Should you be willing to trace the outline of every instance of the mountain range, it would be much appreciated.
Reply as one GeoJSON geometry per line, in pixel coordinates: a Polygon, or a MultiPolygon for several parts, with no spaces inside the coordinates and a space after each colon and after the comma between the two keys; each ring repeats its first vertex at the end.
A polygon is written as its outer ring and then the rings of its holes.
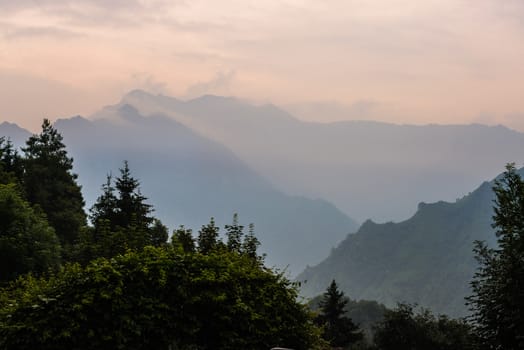
{"type": "Polygon", "coordinates": [[[302,282],[302,292],[305,296],[313,297],[321,293],[334,278],[350,298],[376,300],[391,308],[398,302],[415,303],[437,312],[457,317],[468,315],[464,297],[470,294],[469,284],[478,266],[473,253],[473,243],[477,240],[486,241],[491,247],[497,243],[492,224],[494,194],[492,190],[493,182],[484,182],[474,191],[453,203],[441,201],[429,204],[420,203],[414,216],[403,222],[378,224],[367,220],[355,234],[350,234],[322,263],[312,267],[307,267],[296,279],[302,282]]]}
{"type": "MultiPolygon", "coordinates": [[[[97,197],[108,173],[116,175],[124,160],[128,160],[134,175],[141,180],[143,193],[156,208],[156,215],[172,228],[182,224],[196,230],[213,216],[220,226],[229,223],[234,213],[238,213],[242,224],[254,223],[269,265],[287,269],[293,276],[307,265],[316,265],[330,254],[330,250],[347,237],[320,266],[306,269],[300,278],[308,280],[303,293],[312,296],[324,289],[331,275],[348,280],[340,283],[354,299],[376,299],[390,306],[401,297],[454,314],[463,314],[462,297],[466,289],[458,289],[453,303],[440,296],[418,275],[426,272],[402,272],[403,279],[389,272],[397,263],[408,266],[434,251],[424,246],[428,241],[448,248],[450,256],[462,256],[457,271],[452,272],[450,287],[471,274],[471,243],[473,239],[490,237],[489,203],[481,215],[464,203],[470,203],[480,190],[453,203],[448,203],[465,194],[475,184],[493,177],[510,161],[523,162],[524,135],[502,126],[466,125],[398,125],[376,122],[353,121],[330,123],[302,122],[275,105],[257,105],[234,98],[208,95],[186,101],[136,90],[127,94],[115,105],[107,106],[88,118],[78,117],[57,120],[55,125],[62,133],[69,152],[75,159],[74,165],[89,209],[97,197]],[[411,280],[428,287],[427,299],[417,299],[422,292],[419,288],[412,297],[406,291],[411,280]],[[358,225],[353,218],[363,221],[369,218],[355,235],[347,234],[357,231],[358,225]],[[416,214],[417,202],[438,202],[420,205],[416,214]],[[422,251],[410,250],[410,246],[421,247],[422,251]],[[370,265],[359,265],[358,258],[370,265]],[[459,244],[454,240],[463,237],[459,244]]],[[[0,127],[0,135],[10,136],[16,144],[22,144],[31,133],[5,121],[0,127]]]]}
{"type": "MultiPolygon", "coordinates": [[[[142,192],[154,206],[156,215],[171,228],[184,225],[196,231],[213,217],[219,226],[230,223],[234,213],[238,213],[241,224],[255,223],[255,232],[262,243],[261,251],[267,254],[267,263],[296,275],[307,263],[316,263],[326,256],[331,248],[343,239],[347,233],[357,230],[357,224],[333,205],[323,200],[288,195],[278,190],[268,181],[254,171],[224,146],[205,137],[172,119],[158,114],[145,117],[130,105],[124,104],[112,109],[106,116],[91,120],[79,116],[67,119],[58,119],[54,125],[62,134],[69,153],[74,159],[74,171],[78,174],[88,208],[95,202],[107,174],[119,175],[118,168],[122,167],[124,160],[128,160],[134,176],[140,180],[142,192]]],[[[10,136],[15,144],[20,145],[30,136],[29,132],[9,123],[2,123],[0,127],[0,135],[10,136]]]]}
{"type": "Polygon", "coordinates": [[[302,122],[285,111],[271,104],[257,105],[235,98],[209,95],[186,101],[162,95],[153,95],[137,89],[125,95],[119,104],[130,104],[146,115],[159,112],[169,116],[229,148],[255,171],[265,177],[284,192],[328,200],[360,223],[370,218],[377,222],[400,221],[412,217],[419,202],[453,201],[467,193],[474,185],[496,176],[508,161],[524,164],[524,134],[502,126],[468,125],[402,125],[365,121],[349,121],[329,123],[302,122]]]}

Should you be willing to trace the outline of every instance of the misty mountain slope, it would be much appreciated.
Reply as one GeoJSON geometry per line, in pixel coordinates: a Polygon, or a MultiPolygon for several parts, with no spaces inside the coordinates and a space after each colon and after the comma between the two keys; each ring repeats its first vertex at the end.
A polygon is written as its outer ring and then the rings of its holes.
{"type": "Polygon", "coordinates": [[[13,123],[6,122],[2,122],[0,125],[0,137],[5,136],[7,142],[8,137],[11,141],[17,147],[24,146],[27,139],[31,136],[30,132],[24,129],[13,123]]]}
{"type": "Polygon", "coordinates": [[[106,108],[107,118],[101,117],[94,122],[81,117],[59,120],[54,124],[62,134],[69,152],[74,158],[74,165],[89,209],[100,193],[100,188],[109,172],[116,175],[124,160],[128,160],[134,176],[140,180],[142,192],[155,207],[156,215],[172,228],[182,224],[197,230],[213,216],[221,227],[230,222],[234,212],[238,213],[241,224],[255,223],[255,231],[262,243],[262,251],[268,254],[268,264],[283,267],[290,266],[289,271],[296,274],[307,264],[319,262],[338,243],[350,232],[355,232],[357,224],[331,204],[322,200],[313,200],[297,196],[290,196],[278,191],[266,180],[254,172],[225,147],[198,134],[180,123],[160,115],[155,115],[145,118],[131,105],[123,105],[116,108],[106,108]]]}
{"type": "Polygon", "coordinates": [[[471,185],[496,176],[507,162],[524,163],[524,135],[501,126],[491,127],[480,125],[398,125],[376,122],[352,121],[323,124],[298,121],[286,112],[271,105],[255,106],[234,98],[207,96],[185,101],[165,96],[155,96],[142,91],[134,91],[123,97],[123,103],[131,104],[146,114],[160,111],[227,146],[255,170],[287,193],[296,193],[328,200],[361,222],[369,218],[379,222],[404,220],[412,215],[418,202],[451,201],[468,192],[471,185]]]}
{"type": "Polygon", "coordinates": [[[454,316],[463,316],[467,313],[464,297],[469,294],[469,283],[477,267],[472,251],[474,240],[485,240],[491,244],[495,244],[495,236],[491,224],[493,200],[492,183],[485,182],[478,189],[454,203],[440,202],[429,204],[420,203],[415,215],[405,222],[377,224],[367,220],[355,234],[351,234],[322,262],[316,266],[308,268],[298,276],[297,280],[306,282],[302,284],[302,294],[312,297],[321,293],[334,278],[350,298],[376,300],[392,308],[398,302],[406,301],[428,307],[439,313],[444,313],[454,316]]]}

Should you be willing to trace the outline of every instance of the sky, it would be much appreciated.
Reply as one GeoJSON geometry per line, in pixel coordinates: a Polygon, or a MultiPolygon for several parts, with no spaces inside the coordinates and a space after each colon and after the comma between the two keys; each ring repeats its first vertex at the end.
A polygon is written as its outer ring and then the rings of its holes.
{"type": "Polygon", "coordinates": [[[259,104],[272,103],[282,107],[304,120],[327,122],[339,120],[375,120],[404,124],[459,124],[470,123],[502,124],[524,132],[524,1],[520,0],[236,0],[208,1],[198,0],[0,0],[0,121],[10,121],[36,131],[43,117],[54,119],[80,114],[88,116],[106,105],[117,103],[126,92],[137,89],[188,99],[207,94],[234,96],[259,104]]]}

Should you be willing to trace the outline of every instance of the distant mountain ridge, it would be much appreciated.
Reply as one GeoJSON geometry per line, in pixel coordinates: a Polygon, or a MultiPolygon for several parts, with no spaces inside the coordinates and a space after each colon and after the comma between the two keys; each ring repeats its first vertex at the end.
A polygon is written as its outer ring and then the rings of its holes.
{"type": "MultiPolygon", "coordinates": [[[[494,194],[492,190],[493,182],[484,182],[481,186],[471,193],[453,203],[439,201],[431,204],[420,203],[416,214],[408,220],[398,223],[377,224],[371,221],[366,221],[355,234],[351,234],[322,262],[315,266],[306,268],[296,279],[302,282],[302,294],[311,297],[319,295],[331,280],[335,279],[341,288],[350,298],[376,300],[390,307],[399,302],[417,303],[436,312],[456,316],[463,316],[467,314],[464,297],[470,294],[469,284],[478,265],[472,252],[474,240],[482,240],[493,246],[496,242],[494,231],[491,226],[494,194]]],[[[521,177],[524,172],[520,169],[521,177]]]]}
{"type": "MultiPolygon", "coordinates": [[[[241,224],[255,223],[255,231],[262,243],[261,250],[268,254],[267,263],[282,268],[288,267],[288,272],[297,273],[307,264],[318,262],[327,255],[330,249],[343,239],[348,232],[353,232],[358,228],[355,222],[331,204],[321,199],[314,200],[298,196],[290,196],[275,189],[273,185],[251,169],[223,145],[202,136],[179,122],[157,113],[146,118],[131,105],[125,104],[109,108],[95,120],[89,120],[79,116],[55,121],[55,126],[62,134],[69,153],[74,159],[74,170],[78,173],[88,209],[100,193],[100,188],[109,171],[116,175],[124,160],[128,160],[134,176],[141,181],[142,192],[155,207],[156,215],[172,228],[182,224],[197,230],[213,216],[220,226],[230,223],[234,213],[238,213],[241,224]]],[[[2,124],[0,135],[7,135],[14,129],[8,124],[2,124]]]]}
{"type": "Polygon", "coordinates": [[[412,215],[418,202],[452,201],[466,193],[472,185],[493,177],[509,162],[524,163],[524,134],[502,126],[468,125],[400,125],[367,121],[348,121],[329,123],[314,123],[300,121],[288,113],[272,105],[257,106],[235,98],[209,95],[186,101],[167,96],[155,95],[136,90],[123,97],[121,104],[130,104],[146,115],[160,112],[225,145],[252,168],[285,192],[323,198],[333,203],[339,208],[361,222],[369,218],[379,222],[404,220],[412,215]]]}

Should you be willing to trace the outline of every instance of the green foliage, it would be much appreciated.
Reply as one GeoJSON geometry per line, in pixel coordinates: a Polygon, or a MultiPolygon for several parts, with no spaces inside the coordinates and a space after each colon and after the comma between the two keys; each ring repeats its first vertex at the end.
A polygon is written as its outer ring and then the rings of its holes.
{"type": "Polygon", "coordinates": [[[162,223],[159,219],[154,218],[151,226],[149,229],[149,243],[153,246],[157,247],[162,246],[166,244],[169,237],[168,228],[164,225],[162,223]]]}
{"type": "Polygon", "coordinates": [[[227,238],[227,244],[226,242],[227,247],[230,251],[234,251],[241,252],[242,248],[242,239],[244,234],[243,232],[244,226],[240,225],[238,221],[238,215],[236,212],[233,217],[232,224],[225,226],[227,238]]]}
{"type": "Polygon", "coordinates": [[[92,224],[96,227],[103,225],[104,222],[108,222],[112,225],[110,229],[114,229],[116,222],[117,198],[114,193],[115,190],[112,183],[112,176],[109,174],[106,179],[106,183],[102,185],[102,193],[97,199],[97,200],[90,210],[90,214],[89,218],[92,224]]]}
{"type": "Polygon", "coordinates": [[[334,279],[327,289],[319,303],[319,309],[320,313],[315,320],[323,328],[322,337],[333,347],[345,347],[362,339],[363,335],[361,331],[346,314],[345,308],[348,302],[347,298],[344,297],[344,293],[339,290],[334,279]]]}
{"type": "Polygon", "coordinates": [[[209,223],[207,225],[203,225],[199,232],[197,241],[198,243],[198,251],[203,254],[207,254],[214,250],[216,250],[219,246],[219,239],[218,241],[219,233],[219,228],[215,224],[214,218],[211,218],[209,223]]]}
{"type": "Polygon", "coordinates": [[[57,235],[62,243],[69,247],[76,242],[81,228],[86,225],[86,216],[83,210],[84,203],[80,187],[76,182],[77,175],[72,173],[73,159],[68,157],[61,135],[53,127],[48,119],[44,119],[41,133],[30,137],[26,142],[26,146],[23,150],[24,154],[23,164],[24,168],[23,181],[26,197],[30,203],[39,205],[45,213],[50,224],[55,230],[57,235]]]}
{"type": "Polygon", "coordinates": [[[476,339],[473,334],[470,326],[462,320],[451,319],[445,316],[436,317],[428,310],[423,310],[415,314],[413,305],[406,304],[399,304],[396,309],[387,311],[384,316],[384,320],[375,327],[374,336],[374,341],[376,349],[381,350],[471,350],[476,349],[476,339]]]}
{"type": "Polygon", "coordinates": [[[151,215],[153,210],[152,206],[146,203],[147,198],[140,193],[139,181],[132,176],[127,160],[124,165],[120,171],[120,175],[113,186],[112,176],[108,175],[106,181],[102,186],[102,193],[90,210],[90,220],[93,224],[93,228],[86,229],[82,232],[76,254],[76,260],[85,264],[94,258],[101,257],[109,258],[116,255],[125,253],[128,249],[139,250],[149,245],[160,246],[167,244],[168,234],[168,229],[162,222],[151,215]]]}
{"type": "Polygon", "coordinates": [[[257,253],[258,247],[260,246],[260,242],[255,235],[254,230],[254,223],[249,224],[249,229],[248,234],[244,236],[244,239],[242,243],[242,253],[250,258],[254,261],[256,261],[261,264],[263,263],[265,257],[263,254],[262,256],[257,253]]]}
{"type": "Polygon", "coordinates": [[[48,224],[43,214],[32,209],[28,203],[22,199],[14,184],[4,185],[0,183],[0,282],[12,280],[24,273],[31,272],[38,274],[58,268],[61,257],[61,247],[53,229],[48,224]]]}
{"type": "Polygon", "coordinates": [[[496,230],[498,245],[497,249],[490,249],[484,242],[477,242],[474,251],[480,266],[471,284],[473,294],[467,299],[473,314],[472,319],[477,331],[485,346],[490,349],[496,349],[515,350],[524,348],[524,182],[513,164],[508,164],[504,173],[501,178],[497,179],[493,188],[496,196],[493,220],[493,226],[496,230]]]}
{"type": "Polygon", "coordinates": [[[154,218],[150,215],[152,212],[152,206],[144,202],[148,199],[141,194],[139,181],[132,176],[127,161],[124,161],[124,167],[120,169],[120,175],[116,180],[115,186],[119,196],[116,199],[115,225],[124,228],[132,226],[137,226],[147,228],[152,224],[154,218]]]}
{"type": "Polygon", "coordinates": [[[35,279],[30,276],[20,279],[15,287],[0,294],[0,348],[5,349],[178,349],[268,349],[275,346],[284,346],[296,349],[311,349],[318,343],[317,332],[305,307],[296,301],[297,292],[286,279],[266,269],[246,262],[248,257],[222,250],[206,254],[181,254],[176,249],[148,247],[141,252],[129,252],[111,259],[98,259],[85,266],[69,265],[49,280],[35,279]]]}
{"type": "MultiPolygon", "coordinates": [[[[346,301],[345,312],[345,316],[349,318],[362,329],[364,337],[366,341],[371,341],[372,337],[372,327],[383,320],[387,308],[382,304],[377,303],[376,301],[362,300],[356,301],[344,296],[344,300],[346,301]]],[[[310,300],[309,305],[313,311],[318,312],[320,308],[319,304],[322,299],[322,295],[310,300]]]]}
{"type": "Polygon", "coordinates": [[[23,173],[22,160],[17,151],[14,147],[12,143],[8,138],[7,142],[4,137],[0,137],[0,184],[19,183],[23,173]]]}
{"type": "Polygon", "coordinates": [[[180,248],[180,250],[186,253],[191,253],[195,252],[196,248],[195,244],[195,240],[192,235],[192,229],[186,229],[182,224],[178,229],[174,230],[171,240],[171,244],[175,247],[180,248]]]}

